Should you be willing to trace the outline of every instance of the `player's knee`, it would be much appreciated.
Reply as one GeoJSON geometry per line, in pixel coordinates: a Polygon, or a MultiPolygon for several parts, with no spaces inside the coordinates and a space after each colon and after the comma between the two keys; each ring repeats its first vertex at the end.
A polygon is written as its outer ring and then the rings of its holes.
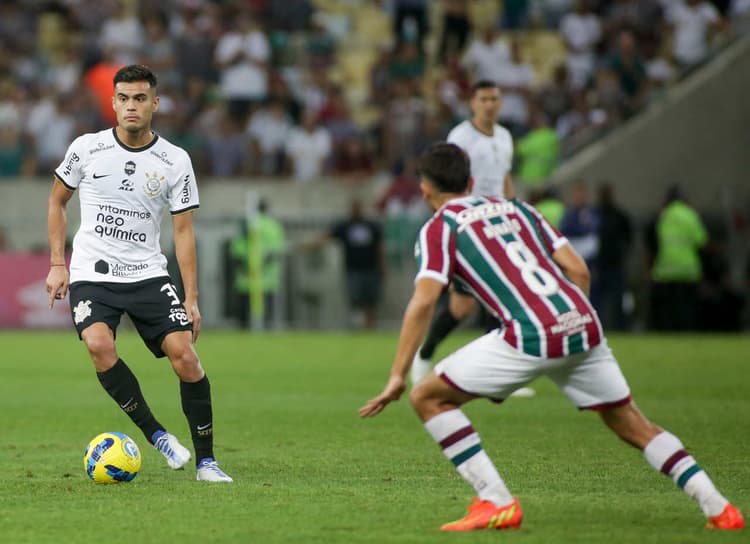
{"type": "Polygon", "coordinates": [[[202,376],[203,372],[197,355],[192,346],[188,346],[172,351],[169,355],[175,373],[184,381],[198,381],[202,376]]]}
{"type": "Polygon", "coordinates": [[[101,334],[91,333],[93,334],[84,335],[83,340],[90,354],[95,361],[109,359],[116,355],[114,340],[109,336],[105,334],[101,334]]]}
{"type": "Polygon", "coordinates": [[[425,421],[439,411],[439,402],[430,392],[428,388],[422,385],[418,385],[412,389],[409,395],[410,402],[416,413],[425,421]]]}

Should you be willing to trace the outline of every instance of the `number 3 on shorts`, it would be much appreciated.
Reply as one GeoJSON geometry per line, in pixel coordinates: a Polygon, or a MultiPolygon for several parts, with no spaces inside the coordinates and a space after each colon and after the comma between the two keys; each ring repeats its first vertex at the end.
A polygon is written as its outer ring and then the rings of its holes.
{"type": "Polygon", "coordinates": [[[175,288],[171,283],[165,283],[160,289],[160,291],[165,292],[172,300],[171,305],[175,306],[176,305],[180,305],[180,301],[175,288]]]}
{"type": "Polygon", "coordinates": [[[513,264],[520,269],[522,278],[530,290],[534,293],[541,296],[550,296],[556,293],[559,289],[559,285],[554,276],[544,269],[540,267],[537,258],[528,248],[518,241],[510,241],[506,247],[506,253],[513,264]]]}

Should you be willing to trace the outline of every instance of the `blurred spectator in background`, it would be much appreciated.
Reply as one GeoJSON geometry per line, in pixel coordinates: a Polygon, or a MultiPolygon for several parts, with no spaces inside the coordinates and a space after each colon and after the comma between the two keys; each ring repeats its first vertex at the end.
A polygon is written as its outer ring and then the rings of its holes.
{"type": "Polygon", "coordinates": [[[382,147],[386,164],[391,169],[398,161],[410,156],[414,156],[416,143],[420,135],[426,108],[424,101],[421,97],[413,95],[408,84],[402,80],[393,83],[393,96],[387,107],[383,118],[382,147]]]}
{"type": "Polygon", "coordinates": [[[376,203],[376,208],[383,214],[387,216],[408,215],[413,208],[418,207],[420,215],[424,213],[422,194],[419,187],[419,177],[417,171],[417,158],[412,158],[398,164],[395,169],[395,175],[392,181],[376,203]]]}
{"type": "Polygon", "coordinates": [[[559,118],[555,128],[558,135],[563,144],[561,152],[564,157],[568,157],[587,143],[593,140],[599,133],[603,131],[607,121],[607,115],[604,110],[600,108],[592,109],[586,94],[580,91],[573,95],[573,108],[559,118]]]}
{"type": "Polygon", "coordinates": [[[36,102],[29,112],[26,129],[33,138],[35,145],[36,174],[48,176],[59,165],[67,149],[67,143],[74,139],[77,127],[76,120],[72,112],[73,95],[58,95],[47,91],[40,101],[36,102]]]}
{"type": "Polygon", "coordinates": [[[556,126],[558,121],[562,115],[571,110],[573,105],[572,95],[569,90],[568,73],[566,66],[560,63],[554,70],[552,79],[541,87],[538,93],[537,102],[542,111],[550,121],[551,126],[556,126]]]}
{"type": "Polygon", "coordinates": [[[557,133],[549,125],[544,114],[535,109],[531,112],[531,130],[516,143],[515,150],[518,168],[518,176],[523,184],[530,185],[538,184],[547,181],[557,165],[560,155],[560,143],[557,133]]]}
{"type": "Polygon", "coordinates": [[[287,246],[284,228],[280,221],[270,215],[267,200],[260,200],[257,212],[254,218],[253,231],[250,231],[246,221],[242,221],[240,232],[232,241],[230,250],[234,265],[234,290],[237,296],[237,307],[236,314],[242,326],[246,328],[249,324],[250,308],[250,289],[252,283],[250,277],[250,259],[249,252],[252,246],[252,240],[256,240],[259,245],[259,258],[261,269],[259,274],[263,296],[263,319],[265,328],[271,328],[279,323],[279,294],[282,286],[284,269],[283,264],[287,246]]]}
{"type": "Polygon", "coordinates": [[[675,185],[668,190],[663,208],[658,216],[651,235],[651,240],[648,244],[655,255],[651,272],[652,285],[651,290],[651,311],[650,316],[652,328],[659,331],[682,331],[695,330],[698,324],[698,286],[703,276],[700,252],[708,240],[707,232],[699,215],[685,200],[681,190],[675,185]]]}
{"type": "Polygon", "coordinates": [[[246,128],[246,132],[250,139],[253,150],[252,166],[254,171],[263,175],[271,176],[281,174],[284,163],[284,151],[292,126],[291,120],[285,111],[283,103],[277,99],[271,99],[268,103],[255,111],[252,115],[246,128]]]}
{"type": "Polygon", "coordinates": [[[309,21],[315,10],[310,0],[284,0],[283,2],[279,1],[272,1],[264,2],[268,11],[268,20],[271,28],[280,30],[286,32],[298,32],[307,27],[309,21]]]}
{"type": "Polygon", "coordinates": [[[17,128],[0,122],[0,177],[14,177],[24,175],[33,175],[35,168],[29,146],[25,143],[21,133],[17,128]]]}
{"type": "Polygon", "coordinates": [[[332,153],[332,144],[330,134],[326,128],[318,125],[318,117],[316,112],[309,110],[303,113],[301,127],[294,127],[290,132],[285,148],[287,158],[291,165],[294,178],[299,182],[309,182],[321,177],[326,168],[326,164],[332,153]]]}
{"type": "Polygon", "coordinates": [[[338,176],[343,178],[348,181],[354,181],[368,178],[374,174],[374,162],[365,140],[362,136],[357,135],[353,135],[341,143],[336,150],[334,162],[334,171],[338,176]]]}
{"type": "Polygon", "coordinates": [[[614,197],[614,186],[609,183],[603,183],[599,188],[599,197],[598,208],[600,221],[599,232],[599,251],[598,255],[599,289],[598,297],[600,306],[599,313],[604,328],[608,330],[625,330],[627,325],[623,302],[627,284],[627,264],[629,260],[629,252],[632,242],[632,230],[630,218],[626,212],[616,204],[614,197]]]}
{"type": "Polygon", "coordinates": [[[712,32],[717,31],[723,28],[723,21],[717,9],[712,3],[702,0],[686,0],[678,2],[671,2],[666,13],[666,18],[673,30],[673,55],[683,71],[689,70],[706,59],[709,52],[709,38],[712,32]]]}
{"type": "Polygon", "coordinates": [[[314,14],[310,20],[310,28],[307,34],[305,44],[305,50],[307,58],[307,65],[313,69],[319,70],[329,68],[332,64],[335,58],[336,44],[335,40],[329,32],[324,24],[320,14],[314,14]]]}
{"type": "Polygon", "coordinates": [[[182,82],[192,89],[191,94],[202,94],[209,82],[217,81],[218,76],[214,62],[214,39],[218,33],[218,26],[212,18],[205,14],[195,5],[184,1],[177,21],[176,36],[174,40],[175,70],[180,76],[182,82]]]}
{"type": "Polygon", "coordinates": [[[106,127],[114,127],[117,123],[117,118],[112,106],[112,82],[115,75],[122,65],[114,59],[114,51],[105,49],[103,57],[85,73],[84,78],[86,86],[96,99],[99,115],[106,127]]]}
{"type": "Polygon", "coordinates": [[[403,82],[407,83],[412,92],[418,90],[421,83],[421,78],[424,74],[425,68],[425,60],[414,42],[401,42],[388,63],[388,75],[391,82],[403,82]]]}
{"type": "Polygon", "coordinates": [[[717,331],[738,332],[742,330],[742,313],[745,301],[742,291],[736,288],[731,279],[725,232],[711,232],[709,236],[710,240],[706,245],[701,255],[702,259],[703,279],[699,289],[698,329],[705,331],[717,331]]]}
{"type": "Polygon", "coordinates": [[[532,66],[522,61],[520,43],[515,39],[511,44],[511,53],[510,58],[502,67],[498,77],[494,80],[501,90],[503,95],[502,106],[499,116],[500,123],[508,129],[514,137],[524,136],[529,127],[529,100],[535,76],[532,66]]]}
{"type": "Polygon", "coordinates": [[[442,26],[443,32],[441,37],[438,56],[441,63],[445,62],[447,58],[454,54],[458,54],[463,50],[471,30],[471,23],[469,17],[469,0],[442,0],[443,14],[442,26]]]}
{"type": "Polygon", "coordinates": [[[268,92],[268,80],[267,67],[271,52],[266,36],[250,13],[246,11],[240,11],[234,19],[234,29],[224,34],[218,41],[215,52],[215,60],[220,68],[221,91],[227,102],[228,113],[243,123],[252,105],[264,100],[268,92]]]}
{"type": "Polygon", "coordinates": [[[407,41],[416,44],[419,50],[423,51],[423,41],[428,28],[427,0],[394,0],[393,33],[397,43],[407,41]]]}
{"type": "Polygon", "coordinates": [[[101,28],[99,39],[100,48],[107,53],[108,58],[115,64],[122,66],[137,63],[140,58],[144,44],[144,33],[143,28],[137,16],[137,2],[121,0],[117,0],[115,13],[105,20],[101,28]]]}
{"type": "Polygon", "coordinates": [[[207,143],[210,172],[211,176],[224,177],[236,176],[243,173],[243,169],[247,166],[247,145],[239,120],[226,111],[220,117],[217,131],[208,137],[207,143]]]}
{"type": "Polygon", "coordinates": [[[622,30],[618,36],[616,48],[609,60],[609,67],[617,76],[624,100],[625,115],[630,116],[643,106],[647,97],[648,81],[645,64],[643,59],[636,49],[635,35],[627,30],[622,30]]]}
{"type": "Polygon", "coordinates": [[[377,306],[380,300],[382,282],[385,274],[385,261],[382,232],[378,224],[364,217],[362,203],[358,200],[352,200],[349,218],[337,224],[331,229],[329,236],[342,244],[344,251],[347,290],[351,307],[356,311],[361,311],[364,315],[363,325],[367,329],[375,329],[377,306]]]}
{"type": "Polygon", "coordinates": [[[165,86],[178,86],[181,82],[180,74],[176,70],[175,42],[169,32],[169,19],[163,11],[154,11],[148,13],[144,18],[145,39],[141,62],[159,74],[159,84],[165,86]]]}
{"type": "Polygon", "coordinates": [[[588,185],[583,181],[579,180],[571,187],[566,211],[560,222],[560,232],[567,237],[569,241],[578,254],[584,259],[591,273],[591,282],[590,299],[599,312],[599,302],[598,298],[599,284],[598,260],[600,249],[600,213],[590,202],[588,185]]]}
{"type": "Polygon", "coordinates": [[[658,41],[647,41],[642,43],[646,74],[648,78],[648,86],[650,90],[649,98],[653,98],[663,92],[669,84],[673,82],[676,78],[677,74],[675,67],[668,53],[660,51],[658,41]]]}
{"type": "Polygon", "coordinates": [[[344,255],[344,265],[346,277],[346,289],[350,308],[353,313],[352,320],[354,324],[369,329],[375,329],[376,323],[377,307],[381,299],[381,290],[386,268],[382,230],[379,224],[365,217],[362,202],[355,198],[351,203],[349,217],[333,225],[331,229],[316,240],[302,246],[306,249],[316,249],[330,241],[340,242],[344,255]]]}
{"type": "Polygon", "coordinates": [[[575,4],[575,0],[537,0],[536,5],[536,11],[538,11],[542,23],[549,28],[557,28],[560,24],[562,18],[574,8],[575,4]]]}
{"type": "Polygon", "coordinates": [[[462,58],[461,63],[471,74],[473,81],[487,80],[496,82],[510,59],[510,51],[508,45],[499,36],[493,24],[487,24],[471,42],[462,58]]]}
{"type": "Polygon", "coordinates": [[[591,9],[589,0],[578,0],[574,12],[564,15],[560,23],[560,30],[561,36],[568,50],[567,65],[570,84],[573,89],[580,89],[587,85],[595,68],[595,49],[602,36],[601,22],[598,17],[591,9]]]}
{"type": "Polygon", "coordinates": [[[530,5],[533,0],[504,0],[503,5],[502,21],[501,24],[503,29],[512,30],[517,30],[527,27],[529,23],[529,11],[530,5]]]}

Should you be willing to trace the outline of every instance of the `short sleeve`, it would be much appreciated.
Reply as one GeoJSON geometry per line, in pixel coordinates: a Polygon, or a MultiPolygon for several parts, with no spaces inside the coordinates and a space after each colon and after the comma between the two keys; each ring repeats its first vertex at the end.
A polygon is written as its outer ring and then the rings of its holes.
{"type": "Polygon", "coordinates": [[[415,250],[415,256],[417,260],[418,270],[415,282],[422,278],[431,278],[445,285],[449,283],[453,270],[453,262],[455,258],[453,233],[449,226],[444,220],[442,216],[436,216],[424,225],[420,231],[415,250]]]}
{"type": "Polygon", "coordinates": [[[199,208],[199,198],[196,178],[193,169],[191,161],[186,152],[181,161],[181,168],[177,170],[171,182],[169,195],[170,211],[172,215],[175,215],[199,208]]]}
{"type": "Polygon", "coordinates": [[[85,148],[83,140],[83,136],[75,139],[68,148],[63,160],[54,172],[56,177],[70,190],[76,190],[83,176],[83,160],[85,148]]]}
{"type": "Polygon", "coordinates": [[[524,202],[516,201],[516,203],[521,205],[526,214],[530,214],[532,218],[536,223],[538,227],[543,241],[547,250],[550,255],[569,242],[567,238],[557,229],[553,226],[534,208],[524,202]]]}
{"type": "Polygon", "coordinates": [[[459,127],[457,126],[452,129],[449,133],[446,139],[447,142],[457,145],[462,148],[464,148],[464,143],[460,135],[459,127]]]}

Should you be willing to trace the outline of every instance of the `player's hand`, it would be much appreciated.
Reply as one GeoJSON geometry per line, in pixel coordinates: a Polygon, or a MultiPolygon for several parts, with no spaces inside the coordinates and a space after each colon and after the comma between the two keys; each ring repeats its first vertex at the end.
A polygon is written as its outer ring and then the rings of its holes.
{"type": "Polygon", "coordinates": [[[197,302],[194,300],[186,300],[184,304],[188,321],[192,323],[192,340],[194,344],[197,341],[201,327],[201,317],[197,302]]]}
{"type": "Polygon", "coordinates": [[[363,406],[359,410],[359,415],[364,418],[376,416],[391,402],[399,400],[406,388],[406,384],[404,378],[400,376],[391,376],[382,392],[377,396],[370,400],[363,406]]]}
{"type": "Polygon", "coordinates": [[[52,309],[54,304],[55,299],[61,300],[66,296],[69,286],[69,273],[66,266],[51,266],[46,281],[46,288],[49,295],[49,308],[52,309]]]}

